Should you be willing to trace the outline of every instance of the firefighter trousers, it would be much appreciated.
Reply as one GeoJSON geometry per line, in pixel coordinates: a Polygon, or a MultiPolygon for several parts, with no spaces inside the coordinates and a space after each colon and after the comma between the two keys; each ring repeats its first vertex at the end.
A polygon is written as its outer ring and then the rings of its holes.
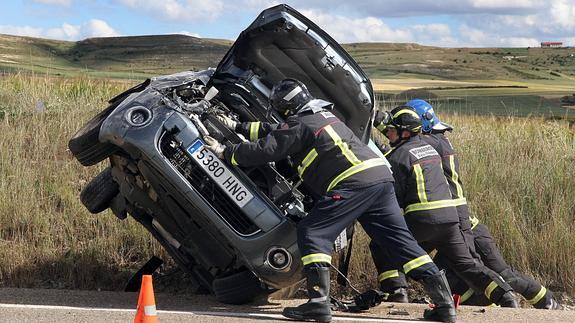
{"type": "Polygon", "coordinates": [[[419,246],[409,230],[400,209],[395,196],[393,182],[382,182],[367,187],[359,188],[337,188],[329,192],[318,201],[308,215],[297,224],[298,247],[301,253],[304,266],[324,266],[330,264],[333,243],[338,235],[356,220],[360,223],[365,231],[380,248],[385,251],[390,262],[404,270],[406,274],[417,280],[439,273],[437,267],[426,252],[419,246]]]}
{"type": "MultiPolygon", "coordinates": [[[[485,266],[493,270],[503,277],[515,291],[521,294],[531,304],[537,308],[543,308],[549,301],[552,297],[552,292],[533,279],[523,274],[514,271],[506,262],[500,252],[492,236],[487,227],[483,224],[479,223],[473,228],[472,232],[474,236],[475,249],[480,256],[485,266]]],[[[452,273],[448,273],[450,285],[454,288],[453,292],[462,295],[460,303],[470,305],[486,305],[491,304],[481,295],[475,294],[465,283],[452,273]]]]}
{"type": "MultiPolygon", "coordinates": [[[[484,266],[480,261],[476,261],[471,254],[459,226],[459,222],[439,224],[419,223],[409,223],[414,236],[423,248],[425,250],[429,252],[435,249],[443,255],[444,262],[444,266],[452,271],[478,294],[482,294],[493,302],[497,303],[503,294],[512,289],[498,274],[484,266]]],[[[384,292],[389,292],[396,288],[408,286],[405,279],[387,259],[374,256],[374,261],[379,274],[378,279],[384,292]]],[[[385,252],[379,252],[377,245],[372,243],[370,247],[372,255],[385,254],[385,252]]],[[[409,216],[426,216],[424,215],[410,214],[409,216]]]]}

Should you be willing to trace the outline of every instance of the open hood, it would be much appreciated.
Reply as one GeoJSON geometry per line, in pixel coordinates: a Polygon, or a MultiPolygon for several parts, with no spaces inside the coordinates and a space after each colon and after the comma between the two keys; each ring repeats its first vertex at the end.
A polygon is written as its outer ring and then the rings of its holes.
{"type": "Polygon", "coordinates": [[[343,48],[325,32],[304,16],[289,6],[282,4],[263,11],[249,27],[243,31],[218,66],[212,80],[214,85],[225,84],[241,88],[256,97],[262,108],[268,106],[267,98],[274,84],[285,78],[294,78],[303,82],[314,96],[334,103],[335,109],[334,113],[352,129],[356,135],[366,143],[369,138],[370,125],[374,104],[373,88],[366,74],[343,48]]]}

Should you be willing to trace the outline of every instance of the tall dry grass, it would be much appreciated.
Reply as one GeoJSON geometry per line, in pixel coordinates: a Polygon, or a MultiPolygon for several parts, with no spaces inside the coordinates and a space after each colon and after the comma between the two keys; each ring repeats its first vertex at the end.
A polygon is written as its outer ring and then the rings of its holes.
{"type": "MultiPolygon", "coordinates": [[[[106,106],[106,101],[132,84],[88,79],[62,79],[9,75],[0,78],[0,260],[0,285],[10,286],[121,289],[129,275],[152,254],[165,255],[147,232],[133,220],[120,221],[108,211],[96,216],[89,214],[79,201],[79,191],[103,166],[84,168],[67,151],[68,138],[86,121],[106,106]],[[45,112],[36,112],[37,102],[44,102],[45,112]]],[[[563,123],[530,118],[491,118],[467,116],[443,115],[443,120],[454,124],[456,131],[450,136],[460,155],[467,194],[476,215],[491,229],[508,261],[519,270],[533,275],[556,290],[575,292],[575,232],[573,225],[575,214],[575,142],[573,130],[563,123]]],[[[365,235],[359,234],[354,248],[351,278],[362,287],[375,286],[375,271],[371,262],[365,235]]]]}
{"type": "Polygon", "coordinates": [[[66,148],[68,140],[82,124],[106,106],[106,100],[128,87],[129,84],[82,78],[74,79],[58,79],[11,75],[0,78],[0,260],[0,283],[4,286],[31,286],[115,289],[122,288],[131,272],[158,248],[150,236],[134,221],[120,221],[108,212],[96,216],[89,214],[79,201],[79,193],[84,184],[95,175],[102,166],[87,168],[81,166],[66,148]]]}
{"type": "MultiPolygon", "coordinates": [[[[442,114],[437,110],[443,122],[451,123],[455,129],[450,138],[459,155],[466,194],[473,212],[490,230],[508,263],[518,270],[532,276],[553,290],[567,292],[572,295],[575,291],[575,214],[575,129],[569,127],[567,122],[545,120],[541,118],[488,117],[442,114]]],[[[361,247],[354,249],[352,277],[363,288],[376,287],[375,272],[368,249],[361,247]]],[[[357,246],[367,245],[368,239],[362,231],[356,238],[357,246]]]]}

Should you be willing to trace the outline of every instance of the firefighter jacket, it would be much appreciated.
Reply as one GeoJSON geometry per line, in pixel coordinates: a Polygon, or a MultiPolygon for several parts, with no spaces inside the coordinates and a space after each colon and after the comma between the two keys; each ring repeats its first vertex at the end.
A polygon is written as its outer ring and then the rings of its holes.
{"type": "Polygon", "coordinates": [[[302,108],[299,113],[287,118],[284,123],[277,125],[253,122],[246,124],[238,125],[239,129],[248,130],[248,134],[253,131],[253,137],[261,137],[256,142],[246,142],[224,149],[224,158],[233,165],[246,166],[255,166],[269,162],[282,160],[289,156],[299,176],[310,190],[318,196],[324,195],[336,187],[356,188],[369,186],[379,182],[394,181],[385,159],[379,157],[366,145],[360,141],[348,127],[327,109],[315,107],[311,108],[302,108]]]}
{"type": "Polygon", "coordinates": [[[402,142],[391,150],[386,156],[390,162],[395,180],[395,192],[400,206],[404,211],[408,224],[412,222],[437,224],[458,222],[458,216],[447,181],[443,173],[441,158],[437,151],[423,139],[421,135],[416,135],[402,142]]]}
{"type": "Polygon", "coordinates": [[[444,132],[432,132],[434,133],[422,135],[422,138],[436,150],[441,157],[444,174],[449,184],[452,197],[455,201],[455,204],[458,208],[458,212],[464,214],[460,214],[460,222],[462,217],[471,222],[471,228],[475,227],[479,222],[477,218],[469,213],[466,199],[464,195],[463,184],[460,176],[459,163],[455,150],[444,132]]]}

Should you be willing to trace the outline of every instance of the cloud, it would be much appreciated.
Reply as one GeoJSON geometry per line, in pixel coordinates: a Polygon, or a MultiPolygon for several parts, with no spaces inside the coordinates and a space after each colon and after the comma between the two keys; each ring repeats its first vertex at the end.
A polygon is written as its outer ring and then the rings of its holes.
{"type": "Polygon", "coordinates": [[[198,33],[194,33],[186,31],[182,31],[174,33],[177,34],[185,35],[198,38],[202,38],[203,37],[199,34],[198,33]]]}
{"type": "Polygon", "coordinates": [[[394,42],[405,42],[413,40],[413,35],[408,29],[394,29],[385,24],[381,19],[373,17],[357,18],[350,18],[339,15],[334,15],[314,10],[303,10],[302,13],[317,24],[335,39],[339,42],[373,42],[377,41],[394,42]]]}
{"type": "Polygon", "coordinates": [[[46,29],[27,26],[14,26],[0,25],[0,33],[15,35],[46,38],[65,40],[80,40],[85,38],[98,37],[107,37],[120,36],[120,34],[116,31],[103,20],[96,19],[92,19],[81,25],[74,25],[66,23],[59,27],[55,27],[46,29]]]}
{"type": "Polygon", "coordinates": [[[449,25],[440,23],[410,25],[400,28],[392,28],[381,19],[375,17],[355,18],[351,18],[341,15],[335,15],[313,10],[304,10],[302,13],[317,24],[335,39],[339,42],[347,43],[352,42],[402,42],[400,43],[413,42],[428,45],[456,46],[458,41],[453,35],[449,25]]]}
{"type": "Polygon", "coordinates": [[[43,4],[52,5],[69,6],[72,2],[72,0],[31,0],[34,2],[43,4]]]}
{"type": "Polygon", "coordinates": [[[143,12],[149,15],[156,16],[165,21],[175,22],[204,20],[212,20],[221,15],[224,11],[224,2],[221,0],[166,0],[162,1],[154,0],[115,0],[119,3],[132,9],[143,12]]]}

